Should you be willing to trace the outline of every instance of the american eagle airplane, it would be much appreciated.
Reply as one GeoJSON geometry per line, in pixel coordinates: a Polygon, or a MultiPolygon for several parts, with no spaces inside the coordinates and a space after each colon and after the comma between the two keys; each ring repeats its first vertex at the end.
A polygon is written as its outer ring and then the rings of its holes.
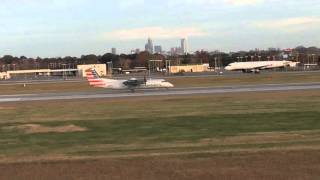
{"type": "Polygon", "coordinates": [[[277,68],[288,67],[296,67],[298,63],[299,62],[287,61],[256,61],[252,62],[237,62],[229,64],[225,69],[229,71],[242,71],[245,73],[259,73],[260,71],[260,70],[277,68]]]}
{"type": "Polygon", "coordinates": [[[166,89],[174,87],[174,85],[170,83],[163,79],[153,79],[147,80],[146,78],[143,80],[139,80],[135,78],[134,78],[127,80],[118,80],[112,79],[100,78],[97,72],[93,69],[87,69],[86,72],[87,79],[89,82],[91,86],[96,87],[112,89],[127,89],[133,91],[138,88],[166,88],[166,89]]]}

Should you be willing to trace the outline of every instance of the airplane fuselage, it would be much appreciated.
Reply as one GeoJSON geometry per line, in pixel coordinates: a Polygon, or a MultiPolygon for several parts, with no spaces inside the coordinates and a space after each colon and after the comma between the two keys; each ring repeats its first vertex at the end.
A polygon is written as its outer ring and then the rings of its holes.
{"type": "Polygon", "coordinates": [[[91,82],[90,85],[97,87],[105,88],[110,89],[126,89],[145,88],[170,88],[174,87],[172,84],[162,79],[152,79],[145,81],[147,82],[135,80],[122,80],[106,79],[102,78],[95,82],[91,82]]]}
{"type": "Polygon", "coordinates": [[[87,69],[86,72],[87,79],[90,85],[94,87],[104,88],[111,89],[128,89],[133,90],[139,88],[171,88],[175,86],[163,79],[151,79],[147,80],[145,77],[143,80],[139,80],[135,78],[132,78],[128,80],[120,80],[114,79],[100,78],[97,72],[93,69],[87,69]]]}
{"type": "Polygon", "coordinates": [[[296,63],[291,61],[256,61],[252,62],[237,62],[229,64],[225,69],[229,71],[237,71],[252,72],[256,72],[261,70],[268,69],[278,68],[292,66],[290,67],[296,66],[296,63]]]}

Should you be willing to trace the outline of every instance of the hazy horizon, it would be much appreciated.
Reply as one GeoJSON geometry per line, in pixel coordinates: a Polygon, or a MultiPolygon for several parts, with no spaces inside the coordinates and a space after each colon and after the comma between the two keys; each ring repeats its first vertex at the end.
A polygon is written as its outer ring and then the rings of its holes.
{"type": "Polygon", "coordinates": [[[312,0],[301,1],[295,0],[285,1],[273,0],[166,0],[161,2],[157,1],[133,0],[119,0],[111,3],[107,1],[97,0],[71,0],[67,2],[62,0],[3,0],[0,9],[0,17],[3,23],[0,29],[0,56],[6,55],[36,57],[80,56],[84,54],[103,54],[110,51],[112,47],[116,47],[119,53],[129,53],[131,49],[139,48],[143,50],[148,37],[152,38],[155,45],[162,45],[164,50],[168,50],[172,47],[179,46],[181,38],[188,38],[190,51],[194,51],[203,49],[209,51],[218,50],[227,52],[232,51],[248,50],[256,48],[265,49],[270,47],[281,48],[293,48],[300,45],[309,46],[320,46],[320,38],[319,34],[320,26],[320,2],[312,0]]]}

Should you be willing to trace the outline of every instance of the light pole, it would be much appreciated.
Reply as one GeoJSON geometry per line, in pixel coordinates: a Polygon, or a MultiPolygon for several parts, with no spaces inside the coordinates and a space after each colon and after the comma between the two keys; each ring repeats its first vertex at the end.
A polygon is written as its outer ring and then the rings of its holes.
{"type": "Polygon", "coordinates": [[[108,62],[107,61],[108,71],[108,75],[109,73],[112,77],[113,71],[113,65],[112,61],[108,62]]]}
{"type": "Polygon", "coordinates": [[[166,60],[166,70],[168,75],[171,75],[171,60],[166,60]]]}
{"type": "Polygon", "coordinates": [[[217,67],[217,57],[215,57],[215,70],[219,69],[217,67]]]}
{"type": "Polygon", "coordinates": [[[317,55],[313,54],[312,53],[313,59],[313,64],[316,64],[315,60],[315,56],[317,55]]]}
{"type": "Polygon", "coordinates": [[[61,64],[62,66],[63,75],[63,79],[66,79],[66,69],[67,71],[66,67],[67,69],[67,64],[61,64]]]}

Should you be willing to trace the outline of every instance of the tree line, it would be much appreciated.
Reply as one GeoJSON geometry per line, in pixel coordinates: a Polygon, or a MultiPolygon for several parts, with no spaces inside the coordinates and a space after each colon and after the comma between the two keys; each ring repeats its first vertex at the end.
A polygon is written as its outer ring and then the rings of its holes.
{"type": "Polygon", "coordinates": [[[218,66],[225,66],[232,62],[243,61],[255,61],[276,60],[280,60],[284,58],[305,63],[310,63],[310,61],[320,64],[319,54],[320,56],[320,49],[316,47],[310,47],[308,48],[300,46],[288,52],[275,48],[271,48],[267,50],[261,50],[241,51],[232,53],[228,53],[217,51],[212,52],[202,51],[198,51],[193,54],[181,55],[173,55],[151,54],[147,52],[141,52],[138,54],[126,54],[116,55],[109,53],[102,55],[96,55],[92,54],[88,55],[83,55],[80,57],[70,57],[72,56],[49,58],[29,58],[24,56],[16,57],[10,55],[6,55],[0,58],[0,71],[35,69],[57,69],[76,68],[77,65],[88,64],[106,63],[112,62],[114,68],[131,69],[135,67],[148,67],[149,60],[161,60],[162,62],[160,65],[164,67],[166,60],[170,60],[172,65],[195,64],[200,64],[209,63],[211,67],[218,66]]]}

